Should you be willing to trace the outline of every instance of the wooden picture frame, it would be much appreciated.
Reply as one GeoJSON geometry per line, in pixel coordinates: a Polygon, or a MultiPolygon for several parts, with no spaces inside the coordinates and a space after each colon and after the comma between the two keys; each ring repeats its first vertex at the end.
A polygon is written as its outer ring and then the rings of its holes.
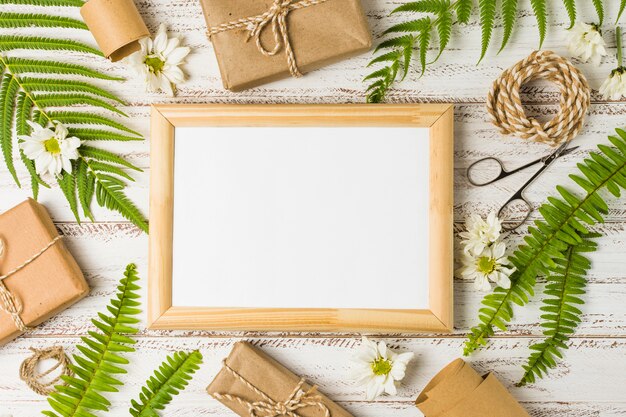
{"type": "Polygon", "coordinates": [[[151,156],[148,306],[148,327],[152,329],[185,330],[308,331],[334,332],[339,331],[380,332],[450,332],[453,327],[453,104],[343,105],[229,105],[213,104],[179,105],[153,105],[151,112],[151,156]],[[288,127],[327,126],[369,126],[417,127],[428,128],[430,140],[429,215],[429,309],[401,310],[336,309],[300,309],[177,307],[172,305],[174,158],[175,128],[192,126],[288,127]]]}

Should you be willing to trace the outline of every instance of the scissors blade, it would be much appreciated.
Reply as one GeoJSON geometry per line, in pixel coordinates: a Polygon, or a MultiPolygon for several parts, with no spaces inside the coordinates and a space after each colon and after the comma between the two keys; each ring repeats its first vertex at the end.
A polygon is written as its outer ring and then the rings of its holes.
{"type": "Polygon", "coordinates": [[[543,158],[542,159],[542,163],[543,161],[544,165],[548,165],[555,161],[555,160],[561,156],[567,155],[568,154],[574,150],[578,148],[578,146],[572,148],[566,149],[569,142],[565,142],[556,149],[555,151],[548,155],[543,158]]]}

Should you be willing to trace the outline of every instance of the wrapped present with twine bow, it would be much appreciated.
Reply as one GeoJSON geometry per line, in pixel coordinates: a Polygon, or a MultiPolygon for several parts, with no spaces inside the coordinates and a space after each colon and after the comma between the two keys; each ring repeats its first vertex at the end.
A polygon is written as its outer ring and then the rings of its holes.
{"type": "Polygon", "coordinates": [[[317,386],[312,386],[263,352],[246,342],[238,342],[223,363],[223,367],[207,389],[210,395],[221,402],[241,417],[352,417],[352,415],[317,390],[317,386]]]}
{"type": "Polygon", "coordinates": [[[305,73],[355,55],[368,51],[372,46],[371,34],[359,0],[201,0],[208,28],[207,34],[214,47],[224,87],[234,92],[291,76],[298,77],[305,73]]]}
{"type": "Polygon", "coordinates": [[[34,200],[30,199],[0,215],[0,347],[73,304],[87,295],[89,288],[76,262],[65,246],[45,208],[34,200]]]}

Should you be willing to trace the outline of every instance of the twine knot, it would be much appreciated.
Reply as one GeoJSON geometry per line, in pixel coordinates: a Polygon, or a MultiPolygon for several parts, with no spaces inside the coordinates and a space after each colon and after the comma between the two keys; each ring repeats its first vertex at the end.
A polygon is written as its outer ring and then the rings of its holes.
{"type": "Polygon", "coordinates": [[[50,348],[43,349],[29,348],[34,353],[21,364],[20,371],[20,378],[37,394],[46,396],[55,390],[55,385],[61,382],[63,375],[73,376],[73,374],[70,368],[71,363],[62,346],[54,346],[50,348]],[[58,362],[52,367],[46,371],[39,373],[36,370],[38,363],[48,359],[54,359],[58,362]],[[55,378],[47,382],[42,382],[43,379],[59,368],[61,369],[60,374],[55,378]]]}
{"type": "Polygon", "coordinates": [[[512,67],[504,71],[500,77],[495,80],[487,98],[487,109],[495,126],[504,134],[512,134],[522,138],[554,146],[564,141],[569,141],[577,136],[584,123],[585,116],[590,103],[590,88],[584,75],[567,60],[550,51],[535,51],[512,67]],[[559,111],[552,119],[543,124],[534,118],[527,117],[521,101],[520,92],[521,87],[525,82],[539,78],[544,78],[558,85],[560,93],[559,111]]]}
{"type": "Polygon", "coordinates": [[[301,77],[302,75],[298,67],[289,37],[287,21],[287,17],[292,10],[299,9],[326,2],[328,0],[275,0],[268,10],[260,15],[237,19],[214,27],[210,27],[207,33],[209,38],[216,34],[237,29],[243,29],[248,31],[247,41],[253,38],[259,51],[265,56],[274,56],[284,48],[290,74],[294,77],[301,77]],[[274,46],[271,50],[266,48],[263,44],[261,37],[264,30],[270,26],[274,37],[274,46]]]}
{"type": "Polygon", "coordinates": [[[294,417],[302,417],[296,412],[300,409],[308,407],[319,407],[323,412],[325,417],[331,417],[330,411],[323,402],[321,396],[316,393],[318,386],[314,386],[305,392],[302,388],[306,382],[302,377],[299,382],[285,401],[275,401],[263,392],[254,386],[224,362],[224,368],[243,384],[258,395],[264,400],[252,402],[245,399],[237,395],[214,393],[213,397],[221,401],[226,400],[239,403],[247,408],[250,417],[277,417],[281,416],[294,417]]]}
{"type": "MultiPolygon", "coordinates": [[[[16,326],[21,332],[25,332],[30,329],[24,322],[21,317],[21,314],[23,310],[23,305],[19,297],[15,294],[11,293],[4,283],[4,280],[12,276],[27,266],[38,258],[63,237],[61,236],[57,236],[41,250],[23,263],[4,275],[0,276],[0,309],[11,316],[16,326]]],[[[5,252],[5,241],[0,237],[0,260],[5,252]]]]}

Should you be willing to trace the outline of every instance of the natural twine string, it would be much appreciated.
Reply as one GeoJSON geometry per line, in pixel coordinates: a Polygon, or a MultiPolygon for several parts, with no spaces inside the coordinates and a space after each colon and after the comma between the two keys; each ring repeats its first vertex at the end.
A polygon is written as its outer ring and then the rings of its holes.
{"type": "MultiPolygon", "coordinates": [[[[63,236],[57,236],[37,253],[23,263],[4,275],[0,276],[0,309],[11,316],[16,326],[20,331],[25,332],[30,329],[21,318],[21,314],[23,310],[23,305],[20,299],[17,295],[11,293],[5,285],[4,280],[12,276],[33,262],[59,241],[63,236]]],[[[5,241],[0,237],[0,258],[3,256],[5,248],[5,241]]]]}
{"type": "Polygon", "coordinates": [[[493,84],[487,100],[487,109],[492,119],[493,124],[504,134],[512,134],[522,138],[555,146],[564,141],[569,141],[576,137],[583,125],[585,116],[590,103],[590,89],[584,75],[567,60],[550,51],[535,51],[529,56],[505,71],[493,84]],[[560,110],[554,118],[543,124],[533,118],[528,118],[521,103],[520,88],[525,82],[538,78],[545,78],[557,84],[560,91],[560,110]]]}
{"type": "Polygon", "coordinates": [[[291,11],[323,3],[328,0],[274,0],[273,4],[265,13],[255,16],[237,19],[214,27],[210,27],[207,33],[209,39],[216,34],[232,30],[240,29],[244,29],[248,31],[247,42],[251,38],[255,39],[257,48],[264,56],[274,56],[284,47],[290,73],[294,78],[303,76],[298,67],[288,34],[287,16],[291,11]],[[271,25],[275,43],[273,50],[268,50],[263,44],[261,40],[261,35],[263,31],[269,25],[271,25]]]}
{"type": "Polygon", "coordinates": [[[43,349],[29,348],[34,353],[21,364],[20,371],[20,377],[35,393],[46,396],[55,390],[54,386],[58,384],[61,380],[63,375],[71,376],[73,374],[69,366],[71,362],[61,346],[54,346],[54,347],[43,349]],[[38,364],[46,359],[55,359],[58,363],[44,372],[38,373],[36,369],[38,364]],[[55,378],[46,383],[41,380],[59,368],[61,368],[60,374],[55,378]]]}
{"type": "Polygon", "coordinates": [[[302,417],[296,412],[302,408],[317,406],[324,412],[324,417],[331,417],[331,413],[327,406],[322,401],[320,394],[314,394],[317,388],[316,386],[311,387],[308,391],[304,392],[302,388],[305,383],[304,377],[301,379],[292,392],[285,401],[281,402],[274,401],[267,395],[257,388],[224,362],[224,368],[230,373],[240,382],[259,396],[263,398],[263,401],[250,402],[239,396],[228,394],[213,393],[212,396],[221,401],[225,400],[238,403],[245,407],[247,407],[250,417],[276,417],[280,416],[295,417],[302,417]]]}

